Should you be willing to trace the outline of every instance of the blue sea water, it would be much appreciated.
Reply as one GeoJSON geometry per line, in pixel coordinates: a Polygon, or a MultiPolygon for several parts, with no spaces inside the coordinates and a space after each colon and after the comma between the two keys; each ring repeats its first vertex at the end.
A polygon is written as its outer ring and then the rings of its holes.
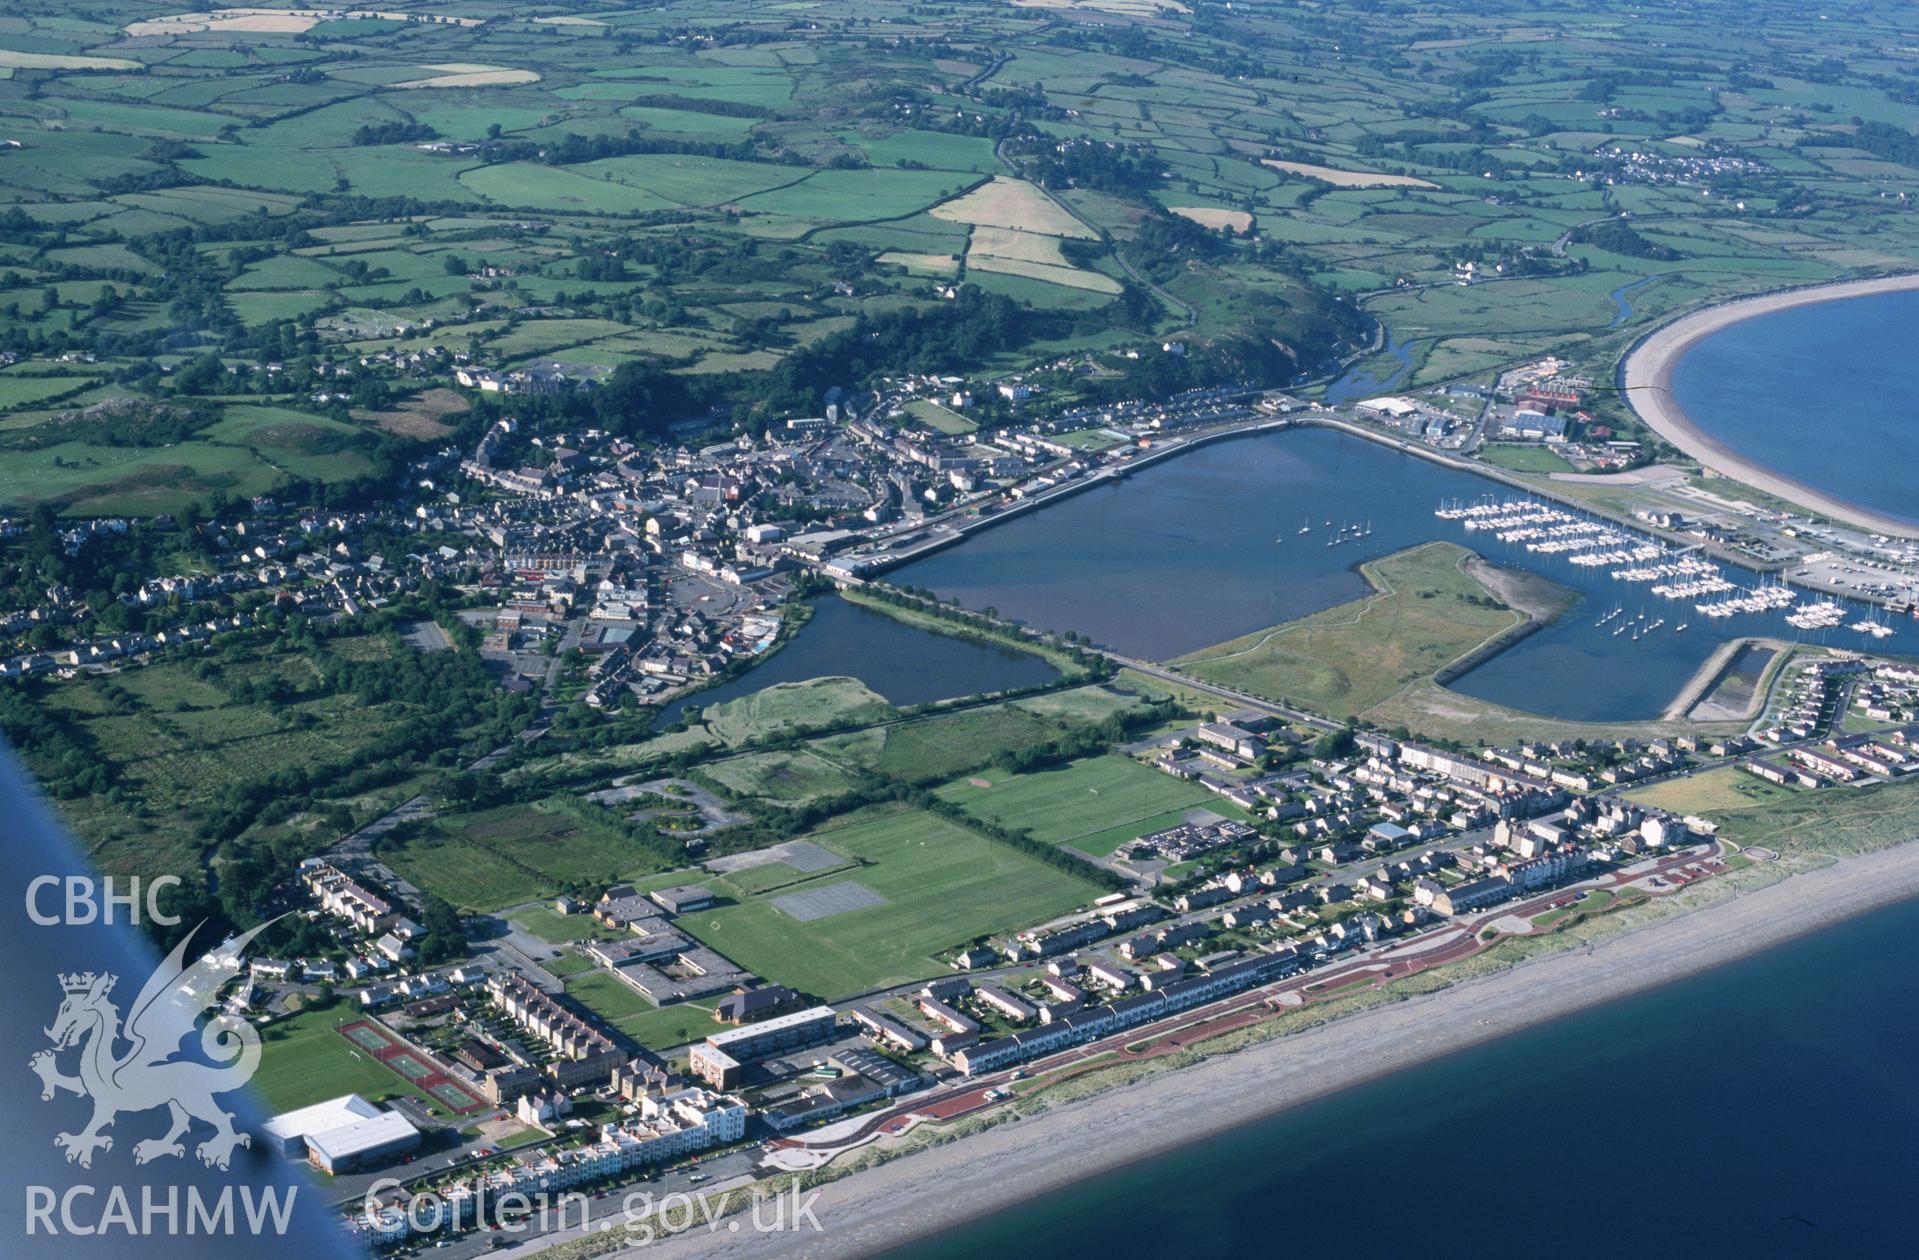
{"type": "Polygon", "coordinates": [[[1806,486],[1899,519],[1919,524],[1919,423],[1914,422],[1913,399],[1919,396],[1919,354],[1914,353],[1914,330],[1919,328],[1919,292],[1900,292],[1843,299],[1763,314],[1716,332],[1687,351],[1674,366],[1672,388],[1677,403],[1700,430],[1761,465],[1806,486]]]}
{"type": "MultiPolygon", "coordinates": [[[[1919,963],[1919,902],[1909,902],[1808,936],[1703,975],[1530,1029],[1071,1187],[895,1252],[905,1260],[1067,1255],[1237,1260],[1250,1256],[1332,1256],[1384,1249],[1437,1257],[1510,1255],[1707,1257],[1911,1255],[1911,1188],[1919,1172],[1919,1092],[1912,1089],[1919,1006],[1910,1001],[1912,968],[1919,963]]],[[[1250,1080],[1246,1105],[1258,1108],[1258,1081],[1250,1080]]]]}

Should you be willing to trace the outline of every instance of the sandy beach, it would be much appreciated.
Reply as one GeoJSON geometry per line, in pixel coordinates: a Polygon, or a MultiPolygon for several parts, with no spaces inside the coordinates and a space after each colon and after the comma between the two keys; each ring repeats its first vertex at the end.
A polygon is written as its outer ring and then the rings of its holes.
{"type": "Polygon", "coordinates": [[[1590,951],[1569,951],[1204,1061],[870,1169],[822,1187],[814,1208],[823,1233],[694,1232],[648,1247],[648,1251],[671,1257],[845,1257],[871,1254],[1071,1183],[1418,1063],[1587,1007],[1697,973],[1866,911],[1919,895],[1919,842],[1892,849],[1844,860],[1685,915],[1606,939],[1590,951]]]}
{"type": "Polygon", "coordinates": [[[1631,349],[1622,365],[1622,379],[1630,406],[1654,432],[1708,468],[1833,519],[1878,532],[1919,538],[1919,527],[1822,493],[1774,469],[1757,464],[1697,428],[1679,407],[1671,389],[1674,367],[1685,352],[1699,341],[1738,322],[1772,312],[1846,298],[1919,289],[1919,273],[1830,284],[1731,301],[1690,314],[1652,332],[1631,349]]]}

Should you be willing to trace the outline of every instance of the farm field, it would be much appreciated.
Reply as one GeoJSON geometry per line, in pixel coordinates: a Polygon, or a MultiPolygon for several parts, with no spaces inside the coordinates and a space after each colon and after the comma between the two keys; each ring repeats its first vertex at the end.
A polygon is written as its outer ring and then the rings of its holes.
{"type": "MultiPolygon", "coordinates": [[[[425,736],[409,734],[421,708],[397,697],[370,704],[348,691],[332,692],[319,683],[321,670],[395,660],[406,650],[381,634],[340,635],[323,641],[316,652],[297,650],[259,631],[235,637],[220,653],[186,662],[165,661],[120,674],[20,690],[20,698],[61,733],[57,741],[43,737],[21,746],[23,757],[43,782],[57,784],[76,768],[74,758],[142,805],[137,814],[119,806],[103,792],[73,794],[62,801],[62,814],[98,866],[112,873],[150,875],[200,869],[225,817],[222,801],[292,766],[322,773],[325,780],[304,793],[285,791],[284,816],[270,821],[239,816],[243,838],[284,839],[324,847],[342,826],[382,811],[411,793],[418,759],[436,746],[425,736]],[[412,739],[411,748],[388,750],[386,740],[412,739]]],[[[459,716],[465,697],[447,690],[445,712],[459,716]]]]}
{"type": "Polygon", "coordinates": [[[810,837],[859,860],[852,871],[823,875],[801,888],[856,883],[884,900],[880,904],[801,922],[773,904],[789,890],[685,917],[681,925],[738,963],[767,978],[826,999],[901,982],[942,971],[934,955],[986,934],[1022,926],[1082,905],[1100,892],[1096,886],[1047,866],[935,815],[908,809],[878,808],[855,815],[810,837]]]}
{"type": "Polygon", "coordinates": [[[1525,619],[1499,602],[1464,567],[1471,554],[1453,543],[1431,543],[1361,566],[1376,594],[1191,654],[1174,663],[1195,677],[1344,718],[1360,715],[1525,619]]]}
{"type": "MultiPolygon", "coordinates": [[[[751,47],[666,32],[744,30],[765,17],[737,0],[698,9],[518,15],[488,0],[460,14],[241,9],[165,15],[115,3],[78,21],[53,0],[21,0],[0,32],[7,230],[0,341],[36,368],[78,348],[143,397],[169,392],[138,369],[216,350],[245,372],[251,402],[332,418],[311,359],[435,345],[510,367],[547,355],[599,370],[637,361],[726,395],[806,354],[847,354],[841,337],[858,317],[943,310],[936,279],[1009,301],[1027,317],[961,366],[1015,367],[1061,345],[1076,347],[1084,367],[1133,375],[1119,351],[1178,334],[1245,370],[1270,335],[1298,367],[1359,343],[1369,331],[1335,294],[1417,341],[1409,387],[1553,351],[1605,372],[1634,325],[1739,292],[1912,264],[1919,230],[1898,208],[1919,186],[1888,133],[1848,134],[1851,123],[1911,130],[1919,116],[1870,75],[1829,83],[1782,73],[1767,87],[1725,91],[1748,50],[1701,12],[1664,14],[1649,27],[1663,70],[1595,36],[1616,13],[1527,15],[1526,64],[1505,66],[1504,17],[1440,6],[1413,33],[1384,22],[1359,39],[1310,7],[1192,13],[1180,5],[1032,3],[893,21],[856,5],[794,36],[751,47]],[[1643,252],[1608,252],[1576,229],[1631,213],[1643,252]],[[1693,197],[1685,164],[1706,152],[1722,156],[1714,198],[1693,197]],[[1504,268],[1496,285],[1446,284],[1461,256],[1504,268]],[[1646,278],[1626,327],[1615,330],[1612,291],[1646,278]],[[293,369],[273,380],[252,373],[280,357],[293,369]],[[894,87],[941,104],[905,107],[894,87]],[[1338,45],[1337,72],[1313,50],[1338,45]]],[[[41,435],[0,447],[0,504],[51,503],[68,515],[165,513],[300,482],[351,483],[367,472],[365,444],[301,452],[194,438],[168,449],[59,443],[41,435]]],[[[1810,49],[1877,54],[1885,33],[1845,18],[1811,24],[1773,2],[1760,7],[1810,49]]],[[[0,387],[0,425],[51,402],[51,380],[0,387]]],[[[445,384],[445,373],[419,370],[401,380],[406,395],[445,384]]]]}
{"type": "Polygon", "coordinates": [[[1397,187],[1436,189],[1438,185],[1413,177],[1375,172],[1344,170],[1314,164],[1266,159],[1264,164],[1274,169],[1308,178],[1342,188],[1368,188],[1397,187]]]}

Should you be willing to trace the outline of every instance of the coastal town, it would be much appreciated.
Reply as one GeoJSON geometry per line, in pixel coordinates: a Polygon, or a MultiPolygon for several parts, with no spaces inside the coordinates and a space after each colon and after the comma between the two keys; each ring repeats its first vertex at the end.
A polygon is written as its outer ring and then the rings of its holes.
{"type": "MultiPolygon", "coordinates": [[[[1548,360],[1501,374],[1493,386],[1446,386],[1423,398],[1381,396],[1329,411],[1280,392],[1221,387],[1155,402],[1062,410],[1023,424],[1017,414],[1035,393],[1016,379],[996,386],[1013,411],[992,433],[943,434],[910,409],[920,403],[965,405],[972,396],[965,377],[905,377],[865,396],[829,389],[821,417],[789,419],[764,434],[700,443],[728,429],[721,417],[684,422],[685,444],[642,447],[598,429],[529,434],[505,414],[467,451],[445,449],[411,463],[412,493],[382,512],[310,513],[258,497],[230,521],[197,527],[215,570],[156,576],[116,596],[120,610],[93,609],[73,590],[51,587],[40,603],[0,614],[15,651],[0,660],[0,678],[28,678],[138,662],[155,653],[253,625],[269,613],[354,617],[428,581],[449,581],[498,601],[463,613],[514,685],[551,639],[594,656],[589,705],[668,702],[773,643],[781,606],[804,577],[857,582],[963,540],[971,533],[1225,436],[1327,424],[1442,459],[1492,440],[1553,445],[1576,469],[1614,469],[1631,459],[1633,443],[1610,442],[1579,404],[1583,382],[1548,360]],[[369,553],[358,540],[372,528],[401,542],[405,554],[369,553]],[[85,632],[104,623],[127,627],[116,633],[85,632]]],[[[1781,577],[1807,591],[1804,607],[1842,608],[1816,595],[1841,596],[1879,609],[1842,619],[1873,639],[1891,633],[1890,620],[1919,614],[1919,546],[1689,491],[1684,512],[1649,507],[1611,525],[1574,499],[1555,507],[1550,486],[1523,484],[1524,491],[1439,515],[1489,517],[1515,542],[1517,524],[1553,523],[1575,562],[1635,555],[1648,579],[1670,575],[1655,562],[1698,553],[1756,571],[1751,591],[1785,593],[1781,577]]],[[[494,373],[458,366],[451,377],[476,393],[593,388],[592,380],[494,373]]],[[[376,358],[369,366],[405,372],[463,356],[434,347],[376,358]]],[[[97,535],[125,534],[131,522],[104,517],[62,531],[69,554],[97,535]]],[[[1745,591],[1715,565],[1690,562],[1670,573],[1712,574],[1711,592],[1745,591]]],[[[1362,524],[1348,521],[1327,545],[1361,537],[1362,524]]],[[[0,537],[20,536],[25,522],[0,519],[0,537]]]]}
{"type": "Polygon", "coordinates": [[[1919,432],[1904,418],[1919,303],[1919,21],[1898,6],[1304,5],[1122,0],[509,5],[497,0],[185,12],[12,0],[0,25],[0,713],[23,1131],[10,1156],[23,1254],[740,1259],[1332,1255],[1403,1235],[1366,1227],[1384,1196],[1434,1254],[1618,1248],[1534,1185],[1593,1187],[1663,1156],[1618,1205],[1653,1255],[1896,1252],[1918,1108],[1898,1086],[1919,1019],[1901,999],[1919,929],[1919,432]]]}
{"type": "MultiPolygon", "coordinates": [[[[1041,920],[1009,922],[923,962],[922,975],[855,993],[805,991],[730,958],[704,916],[733,899],[728,872],[778,867],[799,873],[779,911],[798,924],[854,914],[885,899],[857,881],[805,880],[843,858],[812,838],[737,852],[722,841],[755,809],[751,794],[721,801],[696,782],[601,787],[588,797],[612,808],[643,799],[692,801],[701,820],[666,877],[585,887],[514,912],[466,916],[455,960],[424,965],[426,900],[378,838],[397,816],[374,819],[329,853],[305,858],[278,896],[319,930],[300,957],[256,957],[227,1009],[268,1026],[318,999],[351,1010],[324,1034],[379,1064],[391,1087],[311,1100],[273,1120],[272,1139],[335,1183],[349,1228],[381,1249],[529,1229],[523,1205],[540,1196],[602,1194],[667,1173],[692,1186],[722,1167],[729,1184],[797,1171],[928,1124],[1007,1107],[1040,1080],[1066,1079],[1114,1048],[1149,1057],[1173,1028],[1239,1027],[1475,954],[1505,936],[1664,897],[1755,859],[1700,815],[1645,803],[1647,789],[1728,774],[1788,792],[1898,782],[1919,773],[1919,672],[1861,642],[1782,650],[1742,728],[1711,736],[1530,740],[1471,748],[1373,731],[1218,686],[1109,754],[1135,774],[1191,787],[1200,803],[1121,833],[1093,865],[1113,890],[1041,920]],[[609,1010],[684,1016],[673,1036],[636,1039],[609,1010]],[[624,998],[582,997],[578,976],[603,977],[624,998]],[[555,930],[526,931],[531,909],[555,930]]],[[[690,701],[779,653],[819,591],[889,593],[888,571],[1007,520],[1220,439],[1322,424],[1443,455],[1482,437],[1564,440],[1580,386],[1546,361],[1473,392],[1367,399],[1342,414],[1272,391],[1221,390],[1018,421],[1022,386],[1001,384],[1015,418],[990,433],[945,437],[911,418],[916,398],[964,406],[966,379],[906,377],[868,396],[832,391],[821,416],[725,438],[712,420],[687,425],[685,442],[643,447],[596,430],[528,433],[505,414],[468,450],[441,450],[411,466],[411,493],[384,512],[289,513],[265,498],[204,530],[215,571],[150,580],[119,597],[144,629],[81,637],[101,616],[60,590],[7,624],[44,645],[4,662],[8,678],[75,682],[189,657],[222,637],[297,618],[348,623],[439,584],[459,593],[456,606],[405,630],[409,651],[448,651],[461,631],[506,694],[543,694],[571,679],[577,704],[609,721],[690,701]]],[[[1739,589],[1720,574],[1760,527],[1712,528],[1702,518],[1611,521],[1537,498],[1491,497],[1434,513],[1519,546],[1597,561],[1681,604],[1739,589]]],[[[1062,646],[1059,636],[973,612],[960,623],[1013,644],[1062,646]]],[[[1309,543],[1360,546],[1370,527],[1308,523],[1309,543]]],[[[1887,584],[1872,630],[1908,612],[1912,587],[1887,584]]],[[[1139,663],[1089,643],[1074,646],[1093,673],[1139,663]]],[[[461,368],[461,384],[477,392],[534,386],[461,368]]],[[[1723,653],[1705,681],[1718,697],[1732,676],[1723,653]]],[[[1642,613],[1622,620],[1635,639],[1660,627],[1642,613]]],[[[73,526],[68,546],[125,522],[73,526]]],[[[523,735],[537,741],[553,718],[542,708],[523,735]]]]}

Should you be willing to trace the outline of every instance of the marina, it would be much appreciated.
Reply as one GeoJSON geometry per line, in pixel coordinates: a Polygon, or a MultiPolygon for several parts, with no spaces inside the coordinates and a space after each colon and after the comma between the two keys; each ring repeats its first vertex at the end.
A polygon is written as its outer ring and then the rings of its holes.
{"type": "Polygon", "coordinates": [[[1875,616],[1867,606],[1839,600],[1841,622],[1800,627],[1785,620],[1788,610],[1823,601],[1770,578],[1561,504],[1525,499],[1495,481],[1327,428],[1312,427],[1216,441],[979,532],[890,572],[888,578],[1046,629],[1074,632],[1127,655],[1163,661],[1358,598],[1368,590],[1358,565],[1438,538],[1461,542],[1497,563],[1548,577],[1583,597],[1563,616],[1485,658],[1446,684],[1454,691],[1522,711],[1579,721],[1622,721],[1657,717],[1721,645],[1733,639],[1779,637],[1919,655],[1919,625],[1904,617],[1880,619],[1890,633],[1875,635],[1847,628],[1875,616]]]}
{"type": "MultiPolygon", "coordinates": [[[[1500,542],[1534,554],[1560,556],[1569,564],[1603,572],[1613,581],[1643,587],[1647,594],[1665,601],[1689,603],[1692,613],[1714,620],[1779,612],[1788,626],[1812,637],[1841,627],[1874,642],[1892,637],[1898,631],[1875,610],[1864,613],[1830,597],[1804,596],[1786,583],[1754,574],[1749,585],[1733,580],[1720,563],[1613,524],[1526,498],[1488,498],[1470,504],[1448,501],[1435,510],[1436,518],[1460,524],[1468,533],[1490,533],[1500,542]]],[[[1614,638],[1630,630],[1634,641],[1667,625],[1667,617],[1648,619],[1643,611],[1611,631],[1614,638]]],[[[1624,610],[1617,608],[1595,624],[1607,625],[1624,610]]],[[[1683,632],[1690,624],[1682,619],[1671,632],[1683,632]]]]}

